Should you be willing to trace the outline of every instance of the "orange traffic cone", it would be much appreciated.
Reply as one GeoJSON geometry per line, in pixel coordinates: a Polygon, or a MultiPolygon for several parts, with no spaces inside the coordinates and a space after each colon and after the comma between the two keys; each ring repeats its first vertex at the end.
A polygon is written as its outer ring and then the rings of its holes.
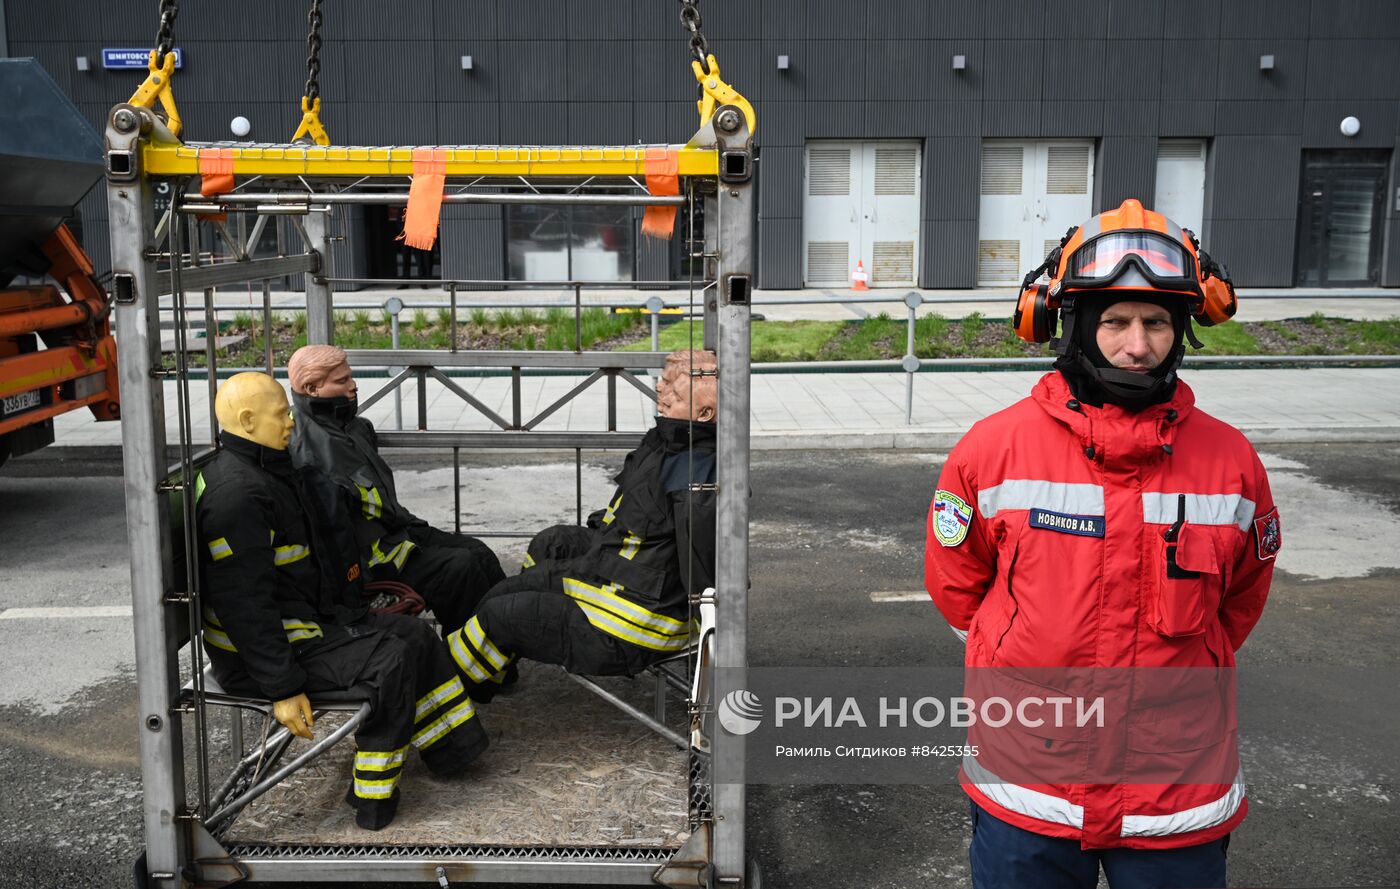
{"type": "Polygon", "coordinates": [[[863,261],[858,260],[857,266],[856,270],[852,273],[852,290],[857,291],[866,291],[869,289],[867,284],[868,276],[863,267],[863,261]]]}

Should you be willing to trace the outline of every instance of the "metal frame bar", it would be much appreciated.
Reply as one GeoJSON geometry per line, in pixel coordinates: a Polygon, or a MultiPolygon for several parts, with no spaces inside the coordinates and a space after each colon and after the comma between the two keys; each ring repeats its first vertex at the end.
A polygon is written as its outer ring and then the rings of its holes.
{"type": "MultiPolygon", "coordinates": [[[[132,301],[114,305],[116,336],[121,343],[118,370],[123,407],[123,457],[132,589],[139,719],[138,746],[143,768],[143,814],[149,886],[178,888],[187,846],[173,817],[183,814],[186,803],[183,737],[175,709],[180,696],[177,611],[165,605],[165,567],[171,564],[167,499],[158,492],[165,472],[166,435],[162,380],[150,371],[160,366],[159,287],[156,272],[152,187],[138,165],[134,181],[108,181],[107,196],[112,220],[126,223],[110,226],[113,274],[127,276],[132,301]]],[[[139,164],[137,133],[119,131],[109,124],[106,133],[107,150],[131,152],[132,161],[139,164]]]]}

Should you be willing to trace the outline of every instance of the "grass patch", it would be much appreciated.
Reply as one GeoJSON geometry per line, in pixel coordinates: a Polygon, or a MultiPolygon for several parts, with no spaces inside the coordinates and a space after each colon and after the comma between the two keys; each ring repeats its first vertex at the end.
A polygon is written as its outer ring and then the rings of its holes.
{"type": "Polygon", "coordinates": [[[1206,355],[1253,355],[1261,353],[1260,345],[1253,334],[1238,322],[1232,320],[1213,327],[1205,328],[1193,325],[1194,332],[1206,348],[1196,351],[1188,345],[1188,352],[1206,355]]]}
{"type": "MultiPolygon", "coordinates": [[[[573,310],[561,307],[543,311],[474,309],[458,324],[457,348],[467,350],[574,350],[577,338],[584,350],[650,350],[650,318],[638,313],[614,314],[598,306],[584,310],[576,328],[573,310]]],[[[1315,313],[1309,317],[1267,322],[1230,322],[1196,331],[1208,355],[1400,355],[1400,318],[1355,322],[1315,313]]],[[[755,321],[752,326],[752,355],[754,362],[863,361],[900,359],[907,343],[907,319],[883,314],[860,321],[755,321]]],[[[974,314],[956,320],[929,313],[915,322],[915,354],[923,359],[1006,358],[1049,355],[1048,346],[1020,342],[1007,320],[974,314]]],[[[246,336],[246,340],[215,353],[221,366],[262,366],[266,332],[258,314],[242,311],[220,324],[220,333],[246,336]]],[[[336,314],[336,343],[350,349],[383,349],[391,346],[389,317],[380,311],[358,311],[336,314]]],[[[451,315],[447,310],[417,311],[400,326],[401,348],[444,350],[451,346],[451,315]]],[[[274,364],[284,367],[292,352],[307,342],[305,314],[274,316],[272,334],[274,364]]],[[[661,326],[659,348],[663,351],[702,346],[702,321],[686,319],[661,326]]],[[[206,358],[202,349],[189,353],[190,366],[202,367],[206,358]]],[[[165,366],[174,367],[174,355],[166,355],[165,366]]]]}

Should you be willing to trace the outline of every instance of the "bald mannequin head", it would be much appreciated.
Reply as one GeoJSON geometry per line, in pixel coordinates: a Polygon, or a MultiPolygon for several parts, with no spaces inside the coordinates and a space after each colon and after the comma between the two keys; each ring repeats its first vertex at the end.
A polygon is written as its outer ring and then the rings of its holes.
{"type": "Polygon", "coordinates": [[[714,371],[717,367],[716,355],[704,350],[678,350],[669,354],[657,389],[659,414],[666,418],[707,422],[714,421],[717,408],[717,382],[715,376],[693,376],[692,371],[714,371]]]}
{"type": "Polygon", "coordinates": [[[326,397],[345,396],[352,399],[356,398],[357,390],[347,358],[346,352],[341,348],[333,345],[313,344],[297,349],[288,362],[288,378],[293,392],[313,397],[326,397]]]}
{"type": "Polygon", "coordinates": [[[293,424],[285,391],[277,381],[264,373],[247,372],[234,375],[219,386],[214,407],[222,430],[274,450],[283,450],[287,448],[293,424]]]}

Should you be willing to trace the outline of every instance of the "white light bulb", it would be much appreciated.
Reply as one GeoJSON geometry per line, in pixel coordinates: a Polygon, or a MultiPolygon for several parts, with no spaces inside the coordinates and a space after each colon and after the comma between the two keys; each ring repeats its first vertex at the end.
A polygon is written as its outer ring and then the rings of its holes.
{"type": "Polygon", "coordinates": [[[234,136],[241,138],[247,136],[251,131],[251,123],[248,118],[240,115],[233,118],[230,123],[230,128],[234,136]]]}
{"type": "Polygon", "coordinates": [[[1353,116],[1347,116],[1340,122],[1340,130],[1343,135],[1349,137],[1355,137],[1360,131],[1361,127],[1361,123],[1357,117],[1353,116]]]}

